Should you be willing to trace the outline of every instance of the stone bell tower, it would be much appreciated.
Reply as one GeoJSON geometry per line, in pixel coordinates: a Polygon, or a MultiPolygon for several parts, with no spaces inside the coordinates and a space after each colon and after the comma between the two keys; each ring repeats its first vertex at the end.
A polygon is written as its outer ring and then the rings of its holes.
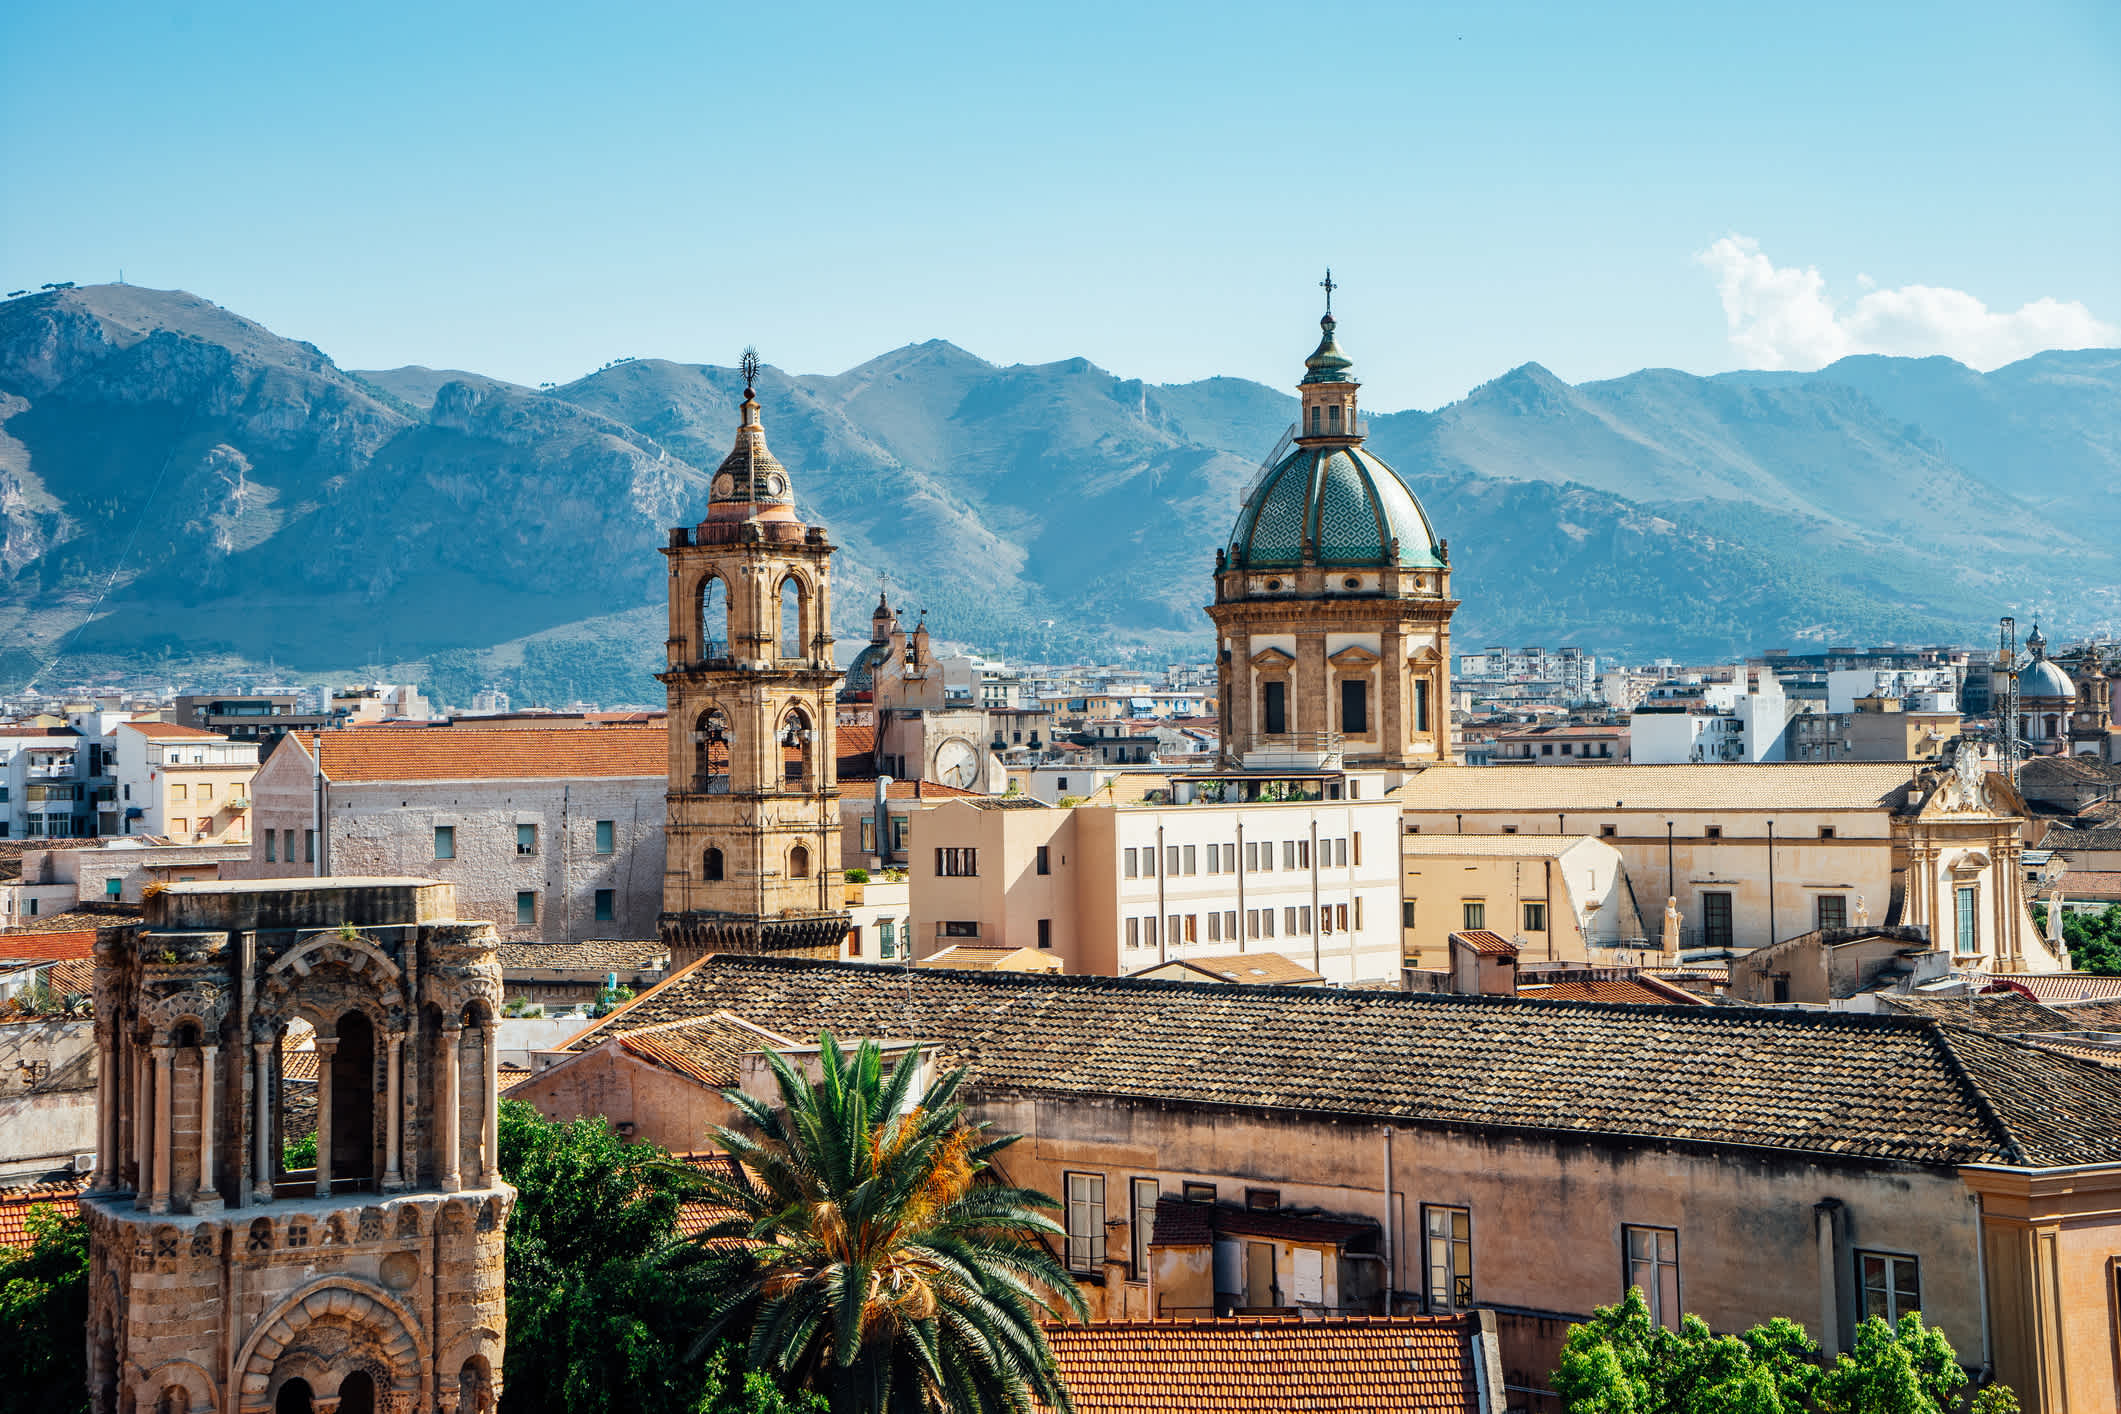
{"type": "Polygon", "coordinates": [[[707,515],[697,526],[672,528],[667,546],[669,622],[666,672],[670,750],[662,936],[677,966],[718,950],[838,957],[849,927],[841,869],[835,737],[838,672],[832,658],[830,565],[833,549],[823,528],[798,519],[789,472],[769,451],[759,419],[756,354],[745,351],[745,393],[734,447],[713,476],[707,515]]]}
{"type": "Polygon", "coordinates": [[[332,879],[172,884],[146,898],[144,921],[99,936],[94,994],[99,1071],[97,1170],[81,1207],[90,1229],[89,1398],[95,1414],[490,1414],[498,1399],[505,1335],[503,1235],[514,1192],[499,1176],[495,1042],[500,982],[494,926],[455,920],[452,886],[418,879],[332,879]],[[286,1145],[313,1104],[316,1150],[311,1166],[290,1169],[286,1145]]]}

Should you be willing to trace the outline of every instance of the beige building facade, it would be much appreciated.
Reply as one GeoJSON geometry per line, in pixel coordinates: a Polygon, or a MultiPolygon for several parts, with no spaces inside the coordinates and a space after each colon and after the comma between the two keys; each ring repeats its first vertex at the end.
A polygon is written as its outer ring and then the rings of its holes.
{"type": "Polygon", "coordinates": [[[449,887],[414,878],[172,885],[146,902],[144,922],[99,939],[96,1016],[100,1077],[96,1174],[81,1206],[91,1234],[89,1397],[95,1414],[177,1409],[253,1414],[367,1410],[404,1414],[490,1414],[498,1401],[506,1326],[502,1247],[513,1191],[499,1176],[495,1047],[500,981],[491,926],[456,921],[449,887]],[[315,1028],[317,1164],[294,1172],[285,1167],[280,1048],[292,1024],[315,1028]]]}
{"type": "Polygon", "coordinates": [[[1170,960],[1248,952],[1279,953],[1336,982],[1391,978],[1400,969],[1398,809],[1383,798],[1282,802],[1046,806],[1028,796],[949,801],[913,816],[909,872],[916,957],[964,941],[1056,951],[1066,972],[1123,975],[1170,960]]]}
{"type": "Polygon", "coordinates": [[[2004,971],[2054,971],[2061,965],[2038,936],[2027,909],[2021,860],[2023,807],[2007,780],[1977,750],[1957,751],[1949,766],[1790,763],[1590,766],[1556,774],[1465,768],[1424,771],[1398,792],[1408,834],[1590,834],[1619,852],[1647,923],[1656,926],[1666,898],[1676,898],[1683,919],[1681,947],[1689,953],[1747,951],[1824,927],[1881,923],[1919,925],[1960,964],[2004,971]]]}
{"type": "Polygon", "coordinates": [[[163,835],[178,843],[220,843],[249,838],[249,784],[259,765],[256,742],[239,742],[197,728],[162,722],[123,722],[112,734],[117,805],[124,835],[163,835]]]}
{"type": "Polygon", "coordinates": [[[1645,919],[1620,853],[1609,842],[1587,835],[1407,834],[1400,841],[1404,867],[1401,908],[1405,965],[1431,971],[1451,967],[1450,934],[1466,930],[1490,930],[1515,943],[1522,961],[1636,965],[1656,961],[1662,947],[1654,922],[1645,919]]]}
{"type": "Polygon", "coordinates": [[[713,477],[707,516],[695,526],[673,528],[667,544],[669,625],[663,681],[668,695],[668,781],[662,937],[680,963],[712,951],[794,951],[837,957],[849,927],[843,904],[836,746],[838,669],[834,666],[831,629],[831,546],[824,528],[798,519],[789,472],[767,448],[755,393],[756,355],[747,352],[745,393],[735,445],[713,477]]]}

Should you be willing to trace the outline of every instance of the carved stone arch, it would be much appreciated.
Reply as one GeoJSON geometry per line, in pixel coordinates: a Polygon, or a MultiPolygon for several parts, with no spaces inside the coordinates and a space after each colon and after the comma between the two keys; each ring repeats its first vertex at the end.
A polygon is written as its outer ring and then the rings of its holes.
{"type": "Polygon", "coordinates": [[[337,1380],[355,1368],[367,1368],[376,1377],[379,1405],[386,1392],[404,1408],[415,1404],[432,1379],[432,1363],[419,1341],[419,1320],[392,1295],[357,1278],[341,1274],[324,1277],[297,1289],[257,1322],[235,1366],[239,1372],[235,1400],[243,1414],[268,1414],[280,1383],[294,1377],[311,1378],[301,1353],[302,1337],[328,1321],[368,1333],[363,1346],[379,1355],[387,1368],[378,1371],[368,1360],[357,1357],[325,1384],[310,1380],[321,1395],[337,1388],[337,1380]]]}
{"type": "MultiPolygon", "coordinates": [[[[457,1384],[466,1366],[471,1366],[491,1391],[493,1397],[497,1402],[501,1391],[500,1377],[503,1357],[502,1339],[499,1332],[482,1325],[460,1335],[434,1363],[444,1386],[457,1384]]],[[[471,1406],[459,1403],[460,1414],[472,1414],[471,1406]]]]}
{"type": "Polygon", "coordinates": [[[398,1238],[419,1238],[424,1236],[422,1211],[418,1204],[405,1204],[399,1210],[396,1221],[394,1236],[398,1238]]]}
{"type": "Polygon", "coordinates": [[[180,991],[149,999],[140,1006],[137,1021],[149,1031],[152,1042],[167,1041],[173,1036],[177,1027],[187,1021],[197,1024],[203,1038],[216,1038],[228,1010],[228,998],[220,988],[210,983],[197,983],[180,991]]]}
{"type": "Polygon", "coordinates": [[[490,1017],[498,1017],[501,1006],[501,988],[497,978],[474,976],[455,978],[431,978],[424,990],[423,1001],[436,1007],[444,1018],[461,1017],[466,1007],[475,1003],[482,1007],[490,1017]]]}
{"type": "Polygon", "coordinates": [[[212,1378],[204,1368],[189,1360],[177,1359],[168,1361],[139,1377],[134,1386],[135,1407],[144,1410],[155,1409],[163,1391],[175,1387],[185,1390],[189,1403],[189,1414],[217,1414],[212,1378]]]}
{"type": "Polygon", "coordinates": [[[357,933],[349,936],[335,930],[315,934],[299,942],[266,968],[267,977],[287,972],[305,975],[314,967],[335,961],[363,973],[369,965],[378,965],[381,970],[377,975],[394,982],[402,979],[402,969],[373,941],[357,933]],[[359,964],[353,963],[352,959],[357,953],[365,960],[359,964]]]}

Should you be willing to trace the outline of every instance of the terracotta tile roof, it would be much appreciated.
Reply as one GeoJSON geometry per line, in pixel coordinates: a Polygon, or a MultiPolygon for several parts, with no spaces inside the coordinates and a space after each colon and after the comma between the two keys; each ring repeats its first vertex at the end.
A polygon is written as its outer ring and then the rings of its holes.
{"type": "Polygon", "coordinates": [[[835,740],[837,775],[840,781],[873,781],[878,774],[874,758],[878,730],[873,723],[840,725],[835,728],[835,740]]]}
{"type": "Polygon", "coordinates": [[[191,739],[228,740],[223,734],[187,725],[154,721],[129,721],[118,724],[122,728],[134,730],[150,740],[191,739]]]}
{"type": "Polygon", "coordinates": [[[0,1248],[25,1249],[30,1243],[27,1222],[30,1211],[37,1206],[48,1205],[60,1214],[69,1216],[78,1211],[80,1194],[86,1189],[89,1175],[81,1175],[69,1179],[10,1189],[0,1190],[0,1248]]]}
{"type": "Polygon", "coordinates": [[[46,984],[51,990],[63,996],[69,994],[92,995],[95,966],[93,958],[63,960],[53,964],[47,973],[46,984]]]}
{"type": "Polygon", "coordinates": [[[1748,763],[1645,765],[1600,763],[1549,774],[1476,767],[1443,766],[1425,770],[1399,788],[1399,801],[1409,811],[1523,810],[1544,813],[1611,813],[1617,811],[1794,809],[1802,811],[1898,807],[1905,799],[1912,769],[1905,763],[1748,763]]]}
{"type": "Polygon", "coordinates": [[[84,929],[76,928],[58,931],[48,931],[37,929],[16,929],[0,931],[0,958],[40,961],[76,960],[92,958],[96,934],[94,928],[84,929]]]}
{"type": "Polygon", "coordinates": [[[281,1056],[280,1072],[283,1082],[314,1085],[318,1082],[319,1053],[313,1049],[299,1050],[284,1050],[281,1056]]]}
{"type": "Polygon", "coordinates": [[[983,945],[975,940],[967,940],[948,946],[915,962],[915,967],[924,969],[999,970],[1043,968],[1058,972],[1064,964],[1057,954],[1028,947],[983,945]]]}
{"type": "Polygon", "coordinates": [[[2043,842],[2044,847],[2064,854],[2085,851],[2121,851],[2121,828],[2099,828],[2079,830],[2055,829],[2043,842]]]}
{"type": "Polygon", "coordinates": [[[2051,883],[2037,889],[2037,901],[2044,901],[2050,893],[2059,890],[2065,898],[2104,898],[2121,900],[2121,871],[2081,871],[2071,870],[2063,873],[2051,883]]]}
{"type": "Polygon", "coordinates": [[[1182,974],[1193,973],[1196,980],[1247,985],[1307,985],[1324,981],[1320,974],[1285,956],[1274,952],[1247,952],[1172,959],[1137,971],[1134,976],[1159,975],[1172,980],[1189,980],[1182,974]]]}
{"type": "Polygon", "coordinates": [[[2103,1038],[2115,1033],[2099,1033],[2101,1040],[2095,1041],[2088,1037],[2080,1044],[2069,1039],[2073,1033],[2052,1033],[2027,1038],[2030,1043],[2042,1049],[2071,1056],[2113,1069],[2121,1069],[2121,1044],[2104,1042],[2103,1038]]]}
{"type": "MultiPolygon", "coordinates": [[[[704,1196],[691,1196],[682,1201],[675,1220],[675,1228],[680,1237],[693,1238],[727,1218],[737,1216],[739,1211],[704,1196]]],[[[735,1162],[719,1150],[674,1154],[674,1158],[700,1173],[718,1178],[725,1182],[734,1181],[735,1162]]],[[[709,1244],[713,1247],[736,1245],[719,1241],[709,1244]]]]}
{"type": "Polygon", "coordinates": [[[976,1085],[999,1092],[1109,1097],[1399,1120],[1413,1126],[1565,1132],[1935,1164],[1986,1162],[2053,1164],[2121,1161],[2121,1076],[2026,1045],[1922,1018],[1738,1007],[1630,1006],[1290,987],[1226,987],[1090,976],[910,970],[890,966],[715,955],[687,967],[570,1043],[725,1012],[782,1035],[927,1040],[947,1061],[972,1066],[976,1085]]]}
{"type": "Polygon", "coordinates": [[[1062,1380],[1080,1414],[1372,1414],[1376,1411],[1472,1414],[1480,1408],[1473,1342],[1476,1317],[1382,1316],[1307,1320],[1294,1317],[1240,1317],[1211,1320],[1110,1322],[1047,1329],[1046,1335],[1062,1380]]]}
{"type": "Polygon", "coordinates": [[[1589,1001],[1641,1005],[1702,1005],[1703,999],[1684,988],[1662,982],[1654,978],[1571,981],[1544,984],[1520,982],[1517,991],[1518,997],[1546,1001],[1589,1001]]]}
{"type": "Polygon", "coordinates": [[[1464,940],[1479,956],[1518,957],[1519,949],[1507,939],[1490,930],[1476,929],[1453,932],[1449,937],[1464,940]]]}
{"type": "Polygon", "coordinates": [[[327,777],[342,782],[437,780],[614,778],[666,777],[668,769],[670,737],[661,725],[628,725],[585,729],[453,729],[442,731],[334,731],[291,738],[313,754],[321,750],[321,765],[327,777]]]}
{"type": "Polygon", "coordinates": [[[522,1082],[530,1078],[533,1073],[528,1067],[507,1063],[502,1063],[497,1066],[497,1079],[500,1093],[506,1095],[522,1082]]]}
{"type": "Polygon", "coordinates": [[[2024,988],[2040,1001],[2053,1005],[2088,1000],[2121,1000],[2121,978],[2078,972],[2053,974],[1992,974],[1994,980],[2024,988]]]}
{"type": "Polygon", "coordinates": [[[514,971],[577,970],[620,973],[623,977],[667,969],[669,954],[667,946],[656,940],[589,940],[570,943],[500,943],[497,953],[504,976],[514,971]]]}
{"type": "Polygon", "coordinates": [[[724,1013],[696,1020],[629,1031],[616,1037],[620,1047],[640,1058],[715,1089],[732,1088],[739,1083],[738,1058],[767,1047],[788,1048],[800,1044],[787,1037],[766,1033],[724,1013]]]}

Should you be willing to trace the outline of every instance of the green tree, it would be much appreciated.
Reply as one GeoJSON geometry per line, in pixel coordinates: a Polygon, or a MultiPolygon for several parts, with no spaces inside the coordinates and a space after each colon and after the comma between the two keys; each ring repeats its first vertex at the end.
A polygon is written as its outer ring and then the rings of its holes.
{"type": "Polygon", "coordinates": [[[1909,1312],[1894,1327],[1878,1317],[1869,1317],[1857,1327],[1853,1352],[1844,1354],[1822,1375],[1817,1392],[1821,1409],[1829,1414],[1942,1414],[1952,1408],[1968,1377],[1958,1363],[1955,1351],[1940,1329],[1925,1326],[1919,1312],[1909,1312]]]}
{"type": "Polygon", "coordinates": [[[552,1123],[521,1102],[504,1101],[499,1123],[502,1171],[519,1193],[505,1242],[509,1324],[503,1403],[508,1414],[781,1414],[811,1407],[786,1402],[769,1381],[760,1380],[732,1354],[702,1365],[682,1359],[696,1329],[712,1315],[716,1295],[695,1248],[677,1237],[674,1222],[682,1202],[699,1187],[694,1173],[654,1145],[626,1143],[599,1117],[552,1123]]]}
{"type": "MultiPolygon", "coordinates": [[[[2108,976],[2121,976],[2121,904],[2111,904],[2101,911],[2066,910],[2061,919],[2063,939],[2069,951],[2072,964],[2078,970],[2108,976]]],[[[2033,910],[2036,926],[2044,935],[2047,927],[2047,905],[2038,903],[2033,910]]]]}
{"type": "Polygon", "coordinates": [[[31,1244],[24,1249],[0,1248],[0,1349],[6,1352],[7,1379],[0,1381],[0,1414],[46,1414],[87,1409],[86,1329],[88,1316],[89,1239],[86,1224],[78,1213],[62,1215],[48,1205],[38,1205],[26,1215],[31,1244]]]}
{"type": "Polygon", "coordinates": [[[877,1044],[866,1041],[849,1055],[829,1033],[822,1036],[816,1084],[784,1056],[768,1053],[779,1086],[779,1106],[730,1091],[751,1132],[718,1131],[719,1143],[739,1162],[734,1180],[708,1180],[712,1193],[737,1212],[704,1236],[723,1245],[711,1260],[725,1293],[694,1351],[729,1333],[742,1337],[750,1364],[788,1387],[824,1395],[835,1410],[975,1413],[1025,1410],[1033,1399],[1057,1411],[1071,1408],[1040,1329],[1041,1316],[1088,1315],[1081,1294],[1043,1239],[1065,1235],[1046,1213],[1060,1205],[1048,1195],[980,1179],[1015,1136],[986,1140],[955,1098],[966,1073],[952,1070],[915,1096],[921,1053],[909,1051],[886,1078],[877,1044]]]}

